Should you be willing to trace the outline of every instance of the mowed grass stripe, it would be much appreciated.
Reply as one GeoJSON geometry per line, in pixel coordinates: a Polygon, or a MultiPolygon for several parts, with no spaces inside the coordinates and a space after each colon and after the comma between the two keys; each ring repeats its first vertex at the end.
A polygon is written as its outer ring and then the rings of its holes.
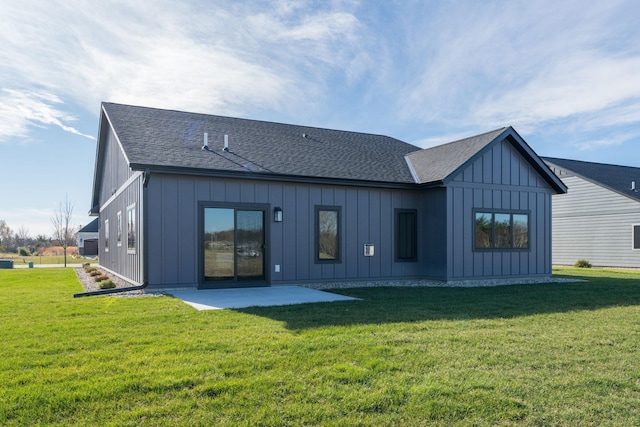
{"type": "Polygon", "coordinates": [[[358,301],[199,312],[171,297],[139,298],[99,297],[72,299],[73,293],[83,290],[71,269],[0,270],[0,425],[510,425],[640,425],[640,273],[632,271],[557,269],[556,274],[588,278],[588,282],[465,289],[457,288],[363,288],[334,291],[363,299],[358,301]]]}

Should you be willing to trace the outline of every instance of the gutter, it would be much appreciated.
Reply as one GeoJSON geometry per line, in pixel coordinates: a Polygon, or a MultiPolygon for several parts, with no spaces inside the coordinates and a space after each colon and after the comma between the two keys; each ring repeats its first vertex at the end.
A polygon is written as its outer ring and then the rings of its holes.
{"type": "Polygon", "coordinates": [[[146,282],[141,285],[122,288],[105,289],[101,290],[86,292],[78,293],[74,294],[74,298],[103,295],[112,294],[131,291],[142,290],[148,286],[148,282],[146,282]]]}

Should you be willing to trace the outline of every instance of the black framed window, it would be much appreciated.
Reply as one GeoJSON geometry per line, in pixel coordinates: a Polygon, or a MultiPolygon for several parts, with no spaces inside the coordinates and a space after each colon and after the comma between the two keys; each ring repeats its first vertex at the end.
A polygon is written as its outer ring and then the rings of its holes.
{"type": "Polygon", "coordinates": [[[640,224],[638,224],[632,226],[632,230],[633,250],[640,250],[640,224]]]}
{"type": "Polygon", "coordinates": [[[317,206],[315,210],[315,228],[316,246],[315,250],[316,256],[316,262],[333,263],[340,262],[341,258],[340,242],[341,224],[341,211],[340,207],[317,206]]]}
{"type": "Polygon", "coordinates": [[[512,212],[500,211],[496,212],[486,211],[475,211],[474,216],[474,250],[525,250],[529,249],[530,236],[529,217],[529,212],[512,212]]]}
{"type": "Polygon", "coordinates": [[[395,257],[396,261],[407,262],[417,261],[417,210],[399,209],[395,209],[395,257]]]}

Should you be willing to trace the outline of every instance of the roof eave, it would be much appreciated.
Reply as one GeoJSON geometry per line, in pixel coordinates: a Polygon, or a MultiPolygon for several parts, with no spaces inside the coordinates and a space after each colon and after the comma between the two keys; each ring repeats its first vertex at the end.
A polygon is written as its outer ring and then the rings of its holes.
{"type": "Polygon", "coordinates": [[[162,166],[150,164],[134,163],[130,163],[131,170],[139,171],[143,171],[147,170],[151,173],[171,174],[212,177],[220,178],[243,179],[299,183],[326,184],[332,185],[353,186],[385,188],[406,189],[417,189],[421,187],[413,182],[404,182],[372,181],[340,178],[320,177],[257,172],[237,171],[232,171],[213,169],[191,168],[172,166],[162,166]]]}
{"type": "Polygon", "coordinates": [[[488,149],[495,143],[506,139],[510,137],[512,143],[515,142],[514,147],[534,168],[540,174],[556,193],[562,194],[567,192],[567,187],[551,170],[541,158],[537,155],[512,126],[509,126],[481,149],[451,173],[442,179],[442,184],[446,185],[456,176],[479,158],[483,156],[488,149]]]}
{"type": "Polygon", "coordinates": [[[637,202],[639,201],[639,198],[626,193],[615,188],[605,184],[597,180],[590,178],[571,169],[557,164],[550,160],[544,160],[545,164],[549,163],[561,169],[569,171],[578,177],[594,184],[601,187],[613,192],[626,197],[637,202]]]}

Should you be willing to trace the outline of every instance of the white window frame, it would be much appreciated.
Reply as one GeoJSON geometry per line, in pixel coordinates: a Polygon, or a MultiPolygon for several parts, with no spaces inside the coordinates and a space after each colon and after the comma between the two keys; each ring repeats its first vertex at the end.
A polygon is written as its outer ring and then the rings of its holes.
{"type": "Polygon", "coordinates": [[[109,252],[109,236],[110,230],[109,223],[109,219],[105,219],[104,224],[104,236],[105,240],[104,245],[104,250],[105,252],[109,252]]]}
{"type": "Polygon", "coordinates": [[[135,254],[137,245],[138,244],[136,236],[137,223],[136,212],[136,204],[134,203],[130,205],[126,208],[127,216],[127,254],[135,254]],[[129,236],[131,232],[130,228],[131,222],[131,212],[133,212],[133,231],[134,237],[133,246],[130,246],[129,236]]]}
{"type": "Polygon", "coordinates": [[[117,214],[117,246],[120,247],[122,246],[122,211],[118,211],[117,214]]]}

